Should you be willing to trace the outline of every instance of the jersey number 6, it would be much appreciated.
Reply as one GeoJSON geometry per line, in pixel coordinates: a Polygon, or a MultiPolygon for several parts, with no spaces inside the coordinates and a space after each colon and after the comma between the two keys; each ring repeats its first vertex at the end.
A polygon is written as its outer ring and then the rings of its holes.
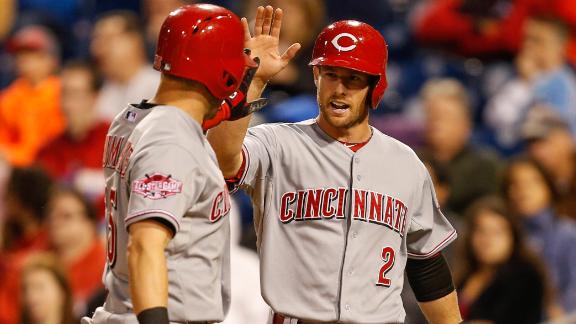
{"type": "Polygon", "coordinates": [[[380,269],[378,281],[376,284],[379,286],[390,287],[391,283],[391,279],[384,277],[391,269],[394,265],[395,256],[395,252],[393,248],[389,247],[384,247],[381,253],[381,257],[384,263],[380,269]]]}

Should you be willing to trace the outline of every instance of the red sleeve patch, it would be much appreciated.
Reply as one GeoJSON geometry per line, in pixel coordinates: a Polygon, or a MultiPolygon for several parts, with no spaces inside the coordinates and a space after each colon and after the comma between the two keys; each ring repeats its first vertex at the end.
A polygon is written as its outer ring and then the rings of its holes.
{"type": "Polygon", "coordinates": [[[132,186],[132,192],[136,193],[153,200],[162,199],[175,195],[182,192],[183,183],[170,175],[166,175],[159,173],[154,173],[150,175],[146,174],[144,178],[133,181],[132,186]]]}

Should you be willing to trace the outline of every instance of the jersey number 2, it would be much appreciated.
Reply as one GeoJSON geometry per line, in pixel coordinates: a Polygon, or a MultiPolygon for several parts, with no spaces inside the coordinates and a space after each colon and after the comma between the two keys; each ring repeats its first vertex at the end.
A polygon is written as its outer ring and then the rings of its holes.
{"type": "Polygon", "coordinates": [[[395,252],[393,248],[389,247],[384,247],[381,253],[381,257],[384,263],[380,269],[379,276],[377,284],[379,286],[390,287],[391,283],[391,279],[387,278],[385,276],[391,269],[394,265],[395,257],[395,252]]]}
{"type": "Polygon", "coordinates": [[[107,257],[108,263],[111,268],[114,267],[116,259],[116,254],[117,236],[116,227],[114,219],[114,210],[116,207],[116,190],[111,188],[109,195],[108,200],[108,208],[107,231],[107,238],[106,242],[107,252],[107,257]]]}

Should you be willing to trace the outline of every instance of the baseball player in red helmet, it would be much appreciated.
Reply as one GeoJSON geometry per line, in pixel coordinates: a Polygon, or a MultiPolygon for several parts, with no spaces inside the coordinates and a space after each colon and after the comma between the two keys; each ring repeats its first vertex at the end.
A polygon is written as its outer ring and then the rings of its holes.
{"type": "MultiPolygon", "coordinates": [[[[347,20],[336,22],[326,27],[317,38],[310,63],[316,83],[319,113],[316,118],[296,123],[263,124],[247,130],[248,118],[224,123],[208,132],[208,139],[214,147],[222,170],[228,181],[246,190],[253,200],[258,251],[261,258],[262,295],[273,311],[270,323],[398,323],[404,321],[405,315],[400,295],[405,271],[425,315],[431,323],[459,323],[461,319],[450,271],[441,251],[456,238],[456,232],[440,211],[431,180],[426,168],[409,147],[369,126],[370,109],[376,109],[386,89],[387,44],[380,33],[370,26],[358,21],[347,20]]],[[[274,32],[265,23],[274,19],[272,9],[268,7],[256,20],[255,35],[274,32]]],[[[258,70],[251,85],[249,99],[260,91],[257,87],[273,76],[258,70]]],[[[263,58],[256,48],[252,54],[263,58]]]]}
{"type": "MultiPolygon", "coordinates": [[[[229,222],[227,215],[230,209],[229,194],[214,153],[204,135],[204,130],[225,119],[236,118],[253,108],[245,101],[248,85],[257,65],[244,51],[246,34],[240,19],[227,9],[207,4],[181,6],[167,17],[161,29],[153,66],[163,74],[156,94],[151,100],[129,105],[114,119],[107,136],[103,163],[106,179],[107,262],[103,279],[108,293],[105,304],[96,310],[92,318],[84,318],[82,323],[134,323],[147,324],[188,323],[215,323],[223,320],[230,303],[229,222]]],[[[262,48],[275,38],[248,39],[251,45],[262,48]]],[[[289,56],[267,59],[267,64],[276,60],[288,62],[289,56]]]]}

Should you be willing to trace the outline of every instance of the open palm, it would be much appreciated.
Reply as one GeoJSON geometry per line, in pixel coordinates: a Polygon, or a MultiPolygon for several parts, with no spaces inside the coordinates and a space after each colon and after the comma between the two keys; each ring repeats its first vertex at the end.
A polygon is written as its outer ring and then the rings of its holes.
{"type": "Polygon", "coordinates": [[[293,44],[282,54],[279,53],[278,44],[279,46],[279,36],[281,28],[283,12],[278,7],[275,11],[271,6],[263,7],[261,6],[257,8],[257,12],[254,29],[254,36],[251,35],[246,17],[242,19],[245,35],[245,46],[251,50],[251,57],[257,57],[261,60],[259,67],[254,77],[264,82],[268,82],[271,78],[287,66],[287,65],[301,47],[298,43],[293,44]]]}

